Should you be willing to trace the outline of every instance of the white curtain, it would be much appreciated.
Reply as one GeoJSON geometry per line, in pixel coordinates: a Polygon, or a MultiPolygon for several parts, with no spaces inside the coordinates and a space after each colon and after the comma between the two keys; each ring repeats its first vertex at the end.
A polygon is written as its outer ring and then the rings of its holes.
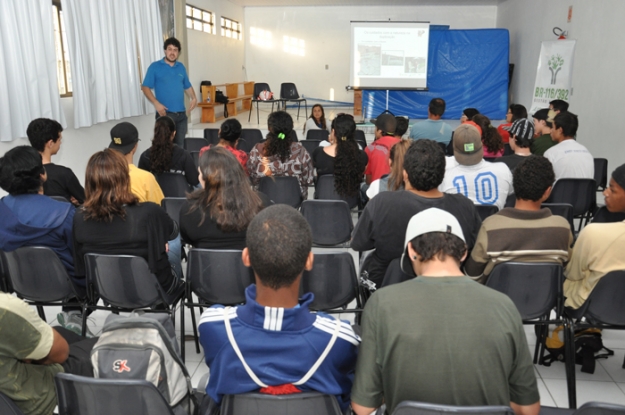
{"type": "Polygon", "coordinates": [[[32,119],[42,117],[54,119],[65,126],[66,122],[61,106],[57,81],[52,8],[50,0],[2,0],[2,13],[0,13],[0,69],[0,141],[11,141],[17,138],[26,136],[26,129],[32,119]]]}
{"type": "Polygon", "coordinates": [[[146,103],[141,90],[141,81],[150,63],[162,57],[162,41],[160,17],[157,0],[62,0],[62,9],[64,14],[72,74],[75,128],[90,126],[97,123],[128,117],[147,114],[154,111],[146,103]]]}

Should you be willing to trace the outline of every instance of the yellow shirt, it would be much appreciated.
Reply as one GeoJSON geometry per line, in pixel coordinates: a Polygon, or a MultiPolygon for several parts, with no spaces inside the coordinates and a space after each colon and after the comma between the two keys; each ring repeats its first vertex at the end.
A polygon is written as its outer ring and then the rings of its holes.
{"type": "Polygon", "coordinates": [[[138,197],[140,202],[144,202],[148,201],[160,205],[164,195],[160,187],[153,174],[147,171],[138,168],[133,164],[129,164],[129,171],[132,193],[138,197]]]}

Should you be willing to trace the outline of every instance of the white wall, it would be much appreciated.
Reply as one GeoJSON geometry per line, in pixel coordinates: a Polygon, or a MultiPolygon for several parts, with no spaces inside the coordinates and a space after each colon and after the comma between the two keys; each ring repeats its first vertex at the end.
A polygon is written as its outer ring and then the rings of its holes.
{"type": "Polygon", "coordinates": [[[607,158],[609,162],[609,172],[625,162],[625,141],[620,137],[622,126],[625,90],[620,70],[625,63],[625,44],[623,40],[625,30],[616,17],[625,14],[625,2],[617,0],[590,1],[578,0],[507,0],[498,5],[497,27],[509,29],[511,40],[510,62],[516,64],[510,93],[513,101],[530,107],[541,41],[556,39],[551,30],[556,26],[569,32],[569,39],[577,39],[573,73],[573,93],[570,99],[570,111],[578,115],[580,124],[576,139],[588,148],[594,157],[607,158]],[[573,5],[572,22],[567,24],[568,7],[573,5]]]}
{"type": "Polygon", "coordinates": [[[345,88],[349,83],[350,51],[350,20],[382,20],[427,21],[439,25],[450,25],[452,29],[483,28],[492,28],[496,26],[497,6],[352,6],[337,6],[333,7],[245,7],[245,34],[246,50],[245,54],[248,80],[268,83],[276,95],[279,94],[280,83],[293,82],[297,85],[300,95],[321,99],[330,99],[330,89],[334,88],[334,99],[338,101],[353,102],[353,92],[346,92],[345,88]],[[283,35],[305,40],[305,56],[297,56],[283,52],[283,35]],[[272,35],[272,48],[264,48],[250,43],[250,31],[252,27],[270,31],[272,35]],[[325,65],[330,66],[326,71],[325,65]]]}

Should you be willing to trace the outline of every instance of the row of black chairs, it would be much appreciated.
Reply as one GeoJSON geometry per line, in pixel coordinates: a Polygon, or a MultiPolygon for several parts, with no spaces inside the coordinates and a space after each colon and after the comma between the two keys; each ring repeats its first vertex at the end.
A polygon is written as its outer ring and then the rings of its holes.
{"type": "Polygon", "coordinates": [[[294,102],[298,104],[298,108],[297,119],[299,119],[301,105],[302,101],[305,105],[305,117],[308,113],[307,108],[307,100],[299,95],[296,85],[293,83],[282,83],[281,85],[279,98],[272,97],[268,99],[261,99],[260,96],[263,91],[271,93],[271,89],[268,83],[255,83],[254,88],[253,97],[251,102],[250,111],[248,118],[249,123],[254,105],[256,103],[257,115],[257,123],[260,123],[259,112],[259,104],[271,104],[272,108],[270,112],[274,112],[274,105],[278,104],[278,109],[282,108],[286,111],[286,106],[288,102],[294,102]]]}

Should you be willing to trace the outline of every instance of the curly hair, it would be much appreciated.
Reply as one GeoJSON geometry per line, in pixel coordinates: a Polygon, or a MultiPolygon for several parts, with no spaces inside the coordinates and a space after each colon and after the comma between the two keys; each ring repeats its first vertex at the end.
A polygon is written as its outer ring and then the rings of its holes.
{"type": "Polygon", "coordinates": [[[502,151],[504,147],[503,141],[501,136],[495,127],[492,126],[489,118],[484,115],[480,114],[475,114],[472,119],[482,130],[482,140],[483,144],[490,153],[496,154],[502,151]]]}
{"type": "Polygon", "coordinates": [[[202,225],[206,217],[206,212],[216,220],[218,228],[225,232],[240,232],[246,229],[253,218],[262,208],[262,202],[257,193],[253,191],[249,184],[249,180],[243,168],[230,151],[222,147],[215,146],[203,153],[199,161],[199,170],[205,184],[202,189],[197,190],[189,195],[190,206],[189,212],[199,209],[201,213],[201,219],[198,226],[202,225]]]}
{"type": "Polygon", "coordinates": [[[404,158],[406,153],[412,142],[410,139],[402,139],[401,141],[392,146],[389,155],[391,162],[391,171],[388,180],[388,189],[392,191],[396,191],[400,189],[404,183],[403,180],[404,158]]]}
{"type": "Polygon", "coordinates": [[[169,116],[162,116],[156,120],[154,131],[154,137],[152,141],[152,146],[150,152],[150,169],[153,173],[158,174],[169,171],[172,163],[172,157],[174,145],[172,139],[173,134],[175,134],[175,123],[169,116]]]}
{"type": "Polygon", "coordinates": [[[516,168],[513,172],[513,187],[516,198],[524,200],[538,201],[549,187],[555,182],[555,175],[552,164],[547,158],[535,155],[531,155],[526,157],[516,168]]]}
{"type": "Polygon", "coordinates": [[[419,256],[421,262],[431,261],[435,256],[438,260],[443,261],[448,257],[452,257],[459,266],[464,255],[467,251],[467,246],[463,240],[453,234],[440,232],[431,232],[419,236],[410,241],[413,248],[419,256]]]}
{"type": "Polygon", "coordinates": [[[443,150],[436,141],[427,139],[420,139],[412,142],[404,157],[404,169],[407,173],[409,182],[413,188],[422,191],[428,191],[436,188],[442,183],[445,173],[445,156],[443,150]]]}
{"type": "Polygon", "coordinates": [[[242,129],[241,123],[237,119],[231,118],[223,122],[220,128],[219,133],[219,137],[220,139],[228,142],[231,147],[234,147],[237,140],[241,137],[242,129]]]}
{"type": "Polygon", "coordinates": [[[8,151],[0,160],[0,187],[11,195],[28,194],[36,194],[44,183],[41,177],[45,172],[42,162],[42,157],[35,148],[28,146],[18,146],[8,151]]]}
{"type": "Polygon", "coordinates": [[[352,116],[341,114],[332,121],[331,128],[334,132],[337,144],[334,165],[335,189],[338,194],[344,196],[355,196],[358,192],[363,177],[363,173],[366,166],[362,162],[359,156],[360,151],[355,140],[355,135],[356,125],[352,116]]]}
{"type": "Polygon", "coordinates": [[[291,153],[291,144],[294,142],[292,133],[293,129],[293,121],[291,116],[285,111],[277,111],[270,114],[268,118],[268,130],[269,130],[263,152],[265,157],[271,156],[275,155],[279,157],[282,162],[286,162],[289,158],[291,153]]]}

